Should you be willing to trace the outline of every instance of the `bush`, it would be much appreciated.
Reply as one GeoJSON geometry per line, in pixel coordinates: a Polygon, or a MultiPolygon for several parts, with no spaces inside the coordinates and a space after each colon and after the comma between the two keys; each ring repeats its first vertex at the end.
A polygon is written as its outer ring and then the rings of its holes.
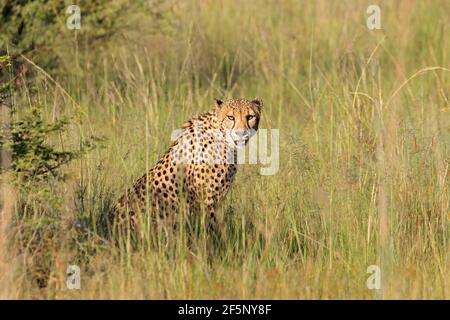
{"type": "Polygon", "coordinates": [[[167,24],[171,7],[166,5],[166,0],[145,1],[141,0],[119,0],[115,1],[101,0],[92,1],[88,0],[80,0],[75,3],[80,7],[81,21],[81,28],[75,32],[67,28],[66,21],[70,15],[66,11],[73,1],[50,0],[46,1],[36,0],[5,0],[0,6],[0,54],[5,54],[8,49],[14,60],[21,54],[29,54],[38,64],[47,69],[58,65],[58,60],[67,47],[74,47],[70,44],[76,35],[77,41],[88,46],[90,51],[96,45],[112,39],[113,37],[121,35],[141,21],[146,21],[146,31],[150,32],[162,29],[167,24]]]}
{"type": "Polygon", "coordinates": [[[64,150],[52,142],[57,137],[66,134],[72,119],[67,117],[50,122],[45,121],[43,113],[43,107],[32,98],[31,104],[22,107],[19,115],[14,104],[15,81],[11,76],[11,60],[8,55],[0,56],[0,66],[3,73],[3,82],[0,88],[0,105],[2,113],[2,125],[0,129],[0,149],[2,157],[8,157],[7,161],[1,161],[4,166],[0,167],[0,175],[9,172],[8,181],[12,182],[17,193],[17,200],[15,204],[15,212],[8,226],[12,229],[11,249],[17,254],[24,257],[24,269],[29,277],[40,287],[46,287],[51,276],[51,271],[57,251],[64,246],[68,229],[63,217],[62,198],[63,190],[57,182],[65,181],[64,166],[94,148],[98,139],[94,138],[81,140],[80,147],[64,150]]]}

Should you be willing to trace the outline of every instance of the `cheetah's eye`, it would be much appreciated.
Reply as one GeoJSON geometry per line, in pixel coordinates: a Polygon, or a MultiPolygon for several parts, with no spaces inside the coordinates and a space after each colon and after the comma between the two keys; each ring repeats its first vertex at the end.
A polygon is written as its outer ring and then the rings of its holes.
{"type": "Polygon", "coordinates": [[[249,121],[254,118],[254,115],[248,115],[247,118],[248,122],[249,121]]]}
{"type": "Polygon", "coordinates": [[[232,121],[234,121],[234,117],[230,115],[227,115],[227,118],[232,121]]]}

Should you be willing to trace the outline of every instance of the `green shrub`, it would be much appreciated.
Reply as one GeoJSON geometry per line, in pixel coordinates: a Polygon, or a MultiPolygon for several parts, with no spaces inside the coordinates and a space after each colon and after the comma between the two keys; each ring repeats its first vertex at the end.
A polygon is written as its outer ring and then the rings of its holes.
{"type": "Polygon", "coordinates": [[[0,3],[0,54],[4,54],[8,50],[14,59],[21,54],[27,54],[45,69],[56,67],[62,55],[67,54],[69,49],[75,48],[72,44],[74,39],[83,46],[89,46],[89,51],[93,51],[94,47],[123,34],[143,21],[147,32],[163,29],[169,20],[171,7],[166,5],[167,0],[155,0],[149,1],[137,0],[119,0],[115,1],[101,0],[92,1],[88,0],[70,1],[50,0],[46,1],[36,0],[7,0],[0,3]],[[71,14],[66,12],[69,6],[75,4],[80,7],[81,21],[81,28],[77,30],[70,30],[65,23],[71,14]]]}

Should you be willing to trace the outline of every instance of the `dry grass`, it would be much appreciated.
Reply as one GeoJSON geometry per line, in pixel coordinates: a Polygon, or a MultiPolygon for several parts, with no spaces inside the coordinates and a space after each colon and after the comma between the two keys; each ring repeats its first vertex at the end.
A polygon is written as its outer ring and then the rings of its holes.
{"type": "MultiPolygon", "coordinates": [[[[129,38],[93,55],[81,50],[72,72],[58,82],[76,103],[51,83],[36,82],[36,92],[49,118],[78,114],[82,121],[72,127],[72,132],[58,141],[63,146],[76,146],[82,136],[101,135],[106,138],[103,148],[95,150],[69,167],[69,179],[55,191],[63,200],[58,210],[64,225],[74,217],[85,220],[87,231],[82,236],[65,231],[58,248],[49,248],[48,259],[52,259],[50,281],[47,289],[36,289],[21,272],[24,256],[8,264],[15,281],[0,280],[1,295],[16,298],[116,298],[120,299],[213,298],[371,299],[380,297],[400,299],[448,299],[450,294],[449,247],[450,73],[449,2],[445,1],[381,1],[383,30],[371,31],[365,27],[366,1],[185,1],[178,9],[179,20],[172,35],[146,35],[145,30],[138,30],[129,38]],[[280,171],[272,176],[260,176],[256,165],[243,166],[223,208],[228,217],[222,245],[214,246],[205,234],[196,237],[191,252],[187,248],[184,235],[181,231],[166,248],[153,249],[145,242],[138,250],[130,251],[103,241],[95,230],[95,220],[125,187],[152,165],[168,146],[171,132],[187,118],[210,107],[214,97],[256,97],[264,98],[262,127],[280,129],[280,171]],[[81,290],[66,290],[65,271],[70,262],[81,266],[81,290]],[[383,285],[381,293],[366,288],[367,266],[381,265],[383,285]]],[[[18,104],[26,105],[26,97],[18,97],[18,104]]],[[[67,52],[67,62],[75,57],[67,52]]]]}

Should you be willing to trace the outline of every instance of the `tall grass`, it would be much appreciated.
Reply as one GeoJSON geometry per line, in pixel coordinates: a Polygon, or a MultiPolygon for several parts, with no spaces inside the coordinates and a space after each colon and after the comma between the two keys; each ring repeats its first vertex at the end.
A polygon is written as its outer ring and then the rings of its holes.
{"type": "MultiPolygon", "coordinates": [[[[82,138],[94,135],[105,137],[104,144],[68,167],[68,179],[54,188],[62,200],[56,211],[62,220],[58,246],[47,248],[46,259],[51,259],[49,282],[45,289],[40,289],[24,275],[24,254],[7,265],[14,279],[1,278],[1,295],[16,298],[116,298],[120,299],[215,298],[369,299],[376,298],[424,299],[449,298],[450,285],[449,264],[450,56],[450,4],[446,1],[381,1],[382,30],[368,30],[366,26],[366,1],[189,1],[179,4],[173,32],[163,35],[147,34],[143,28],[93,55],[88,48],[75,44],[77,54],[68,49],[63,57],[73,62],[73,71],[55,85],[41,71],[32,89],[50,121],[66,114],[79,117],[69,134],[55,141],[64,148],[77,146],[82,138]],[[260,176],[256,165],[243,165],[222,209],[225,219],[221,243],[214,243],[204,229],[187,244],[185,229],[178,230],[167,245],[152,246],[148,233],[136,251],[119,246],[102,237],[96,223],[124,189],[153,165],[169,144],[171,132],[186,119],[211,107],[214,97],[251,97],[260,96],[265,101],[261,127],[280,129],[280,170],[273,176],[260,176]],[[65,284],[67,264],[78,264],[81,268],[81,290],[67,290],[65,284]],[[369,290],[366,285],[369,265],[380,265],[382,273],[382,290],[369,290]]],[[[18,94],[16,104],[20,110],[28,105],[29,88],[18,94]]]]}

